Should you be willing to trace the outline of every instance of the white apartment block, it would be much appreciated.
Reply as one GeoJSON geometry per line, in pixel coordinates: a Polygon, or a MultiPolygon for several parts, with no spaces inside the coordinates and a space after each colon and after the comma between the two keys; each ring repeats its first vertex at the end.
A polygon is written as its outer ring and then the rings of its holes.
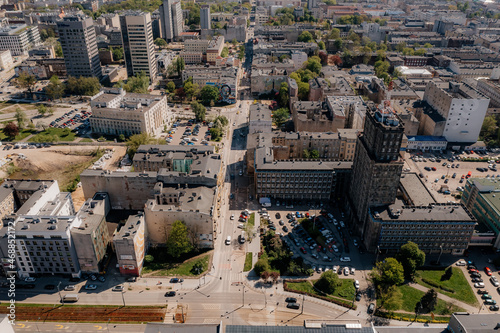
{"type": "Polygon", "coordinates": [[[28,26],[25,24],[17,24],[15,25],[10,25],[0,28],[0,50],[10,50],[13,56],[22,55],[26,55],[32,47],[37,45],[41,42],[38,28],[35,26],[28,26]]]}
{"type": "Polygon", "coordinates": [[[477,141],[490,100],[482,94],[467,84],[463,83],[450,82],[450,89],[443,89],[438,87],[432,80],[426,87],[423,99],[446,120],[445,122],[442,135],[446,138],[448,142],[465,143],[473,143],[477,141]]]}
{"type": "Polygon", "coordinates": [[[10,69],[13,65],[13,61],[12,57],[11,52],[10,50],[1,50],[0,53],[0,69],[2,70],[6,70],[10,69]]]}
{"type": "Polygon", "coordinates": [[[127,93],[122,88],[111,88],[103,90],[92,98],[91,104],[92,112],[90,119],[90,124],[93,132],[114,135],[118,135],[123,134],[128,136],[136,134],[145,133],[154,136],[159,135],[165,126],[170,126],[172,119],[172,115],[167,104],[167,96],[143,94],[127,93]]]}

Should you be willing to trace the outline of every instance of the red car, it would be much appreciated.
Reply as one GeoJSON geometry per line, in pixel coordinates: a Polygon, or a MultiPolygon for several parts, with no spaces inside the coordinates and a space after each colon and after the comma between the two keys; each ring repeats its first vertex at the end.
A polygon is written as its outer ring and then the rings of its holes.
{"type": "Polygon", "coordinates": [[[300,250],[303,254],[306,254],[307,252],[304,247],[301,247],[300,250]]]}
{"type": "Polygon", "coordinates": [[[479,272],[475,269],[471,269],[470,268],[469,273],[479,272]]]}
{"type": "Polygon", "coordinates": [[[485,273],[489,276],[492,276],[492,272],[490,268],[489,267],[485,267],[484,269],[485,273]]]}

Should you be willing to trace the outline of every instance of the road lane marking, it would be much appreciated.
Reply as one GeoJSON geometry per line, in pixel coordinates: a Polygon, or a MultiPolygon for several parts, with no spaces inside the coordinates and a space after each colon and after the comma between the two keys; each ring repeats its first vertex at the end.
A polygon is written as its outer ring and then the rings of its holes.
{"type": "Polygon", "coordinates": [[[25,328],[26,326],[27,325],[20,323],[15,324],[20,326],[20,328],[25,328]]]}
{"type": "Polygon", "coordinates": [[[56,327],[56,329],[63,329],[64,327],[64,325],[55,325],[56,327]]]}
{"type": "Polygon", "coordinates": [[[203,308],[206,309],[220,309],[220,304],[202,304],[203,308]]]}
{"type": "Polygon", "coordinates": [[[98,329],[96,330],[102,330],[103,329],[102,326],[96,325],[93,326],[96,328],[98,329]]]}

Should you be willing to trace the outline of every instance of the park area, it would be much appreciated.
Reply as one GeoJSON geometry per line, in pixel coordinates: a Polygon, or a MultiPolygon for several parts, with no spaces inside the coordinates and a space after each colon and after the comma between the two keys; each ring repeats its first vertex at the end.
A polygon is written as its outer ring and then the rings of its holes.
{"type": "MultiPolygon", "coordinates": [[[[61,305],[54,307],[54,304],[24,304],[16,303],[16,320],[21,321],[45,321],[68,322],[93,322],[134,323],[163,322],[167,311],[167,307],[161,306],[116,306],[90,305],[86,306],[76,305],[61,305]]],[[[3,307],[0,312],[6,314],[8,309],[3,307]]]]}
{"type": "Polygon", "coordinates": [[[142,273],[145,276],[166,276],[189,277],[197,277],[208,270],[211,255],[210,253],[206,253],[184,260],[180,259],[172,261],[174,259],[165,260],[161,260],[161,256],[158,256],[158,259],[150,263],[146,263],[142,273]]]}

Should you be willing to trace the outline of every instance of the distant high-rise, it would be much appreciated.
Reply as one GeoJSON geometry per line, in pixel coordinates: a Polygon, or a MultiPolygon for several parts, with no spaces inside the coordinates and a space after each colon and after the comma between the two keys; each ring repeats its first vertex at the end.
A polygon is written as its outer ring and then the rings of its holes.
{"type": "Polygon", "coordinates": [[[359,136],[354,159],[349,195],[349,199],[352,222],[351,228],[363,238],[369,232],[366,221],[369,207],[375,207],[392,204],[395,200],[403,165],[400,155],[400,149],[404,131],[404,127],[401,121],[387,102],[374,111],[368,111],[366,115],[363,134],[359,136]]]}
{"type": "Polygon", "coordinates": [[[155,57],[153,36],[152,29],[151,14],[138,11],[126,11],[120,17],[120,21],[125,62],[127,69],[127,73],[129,77],[133,76],[143,71],[149,76],[152,82],[157,75],[157,65],[155,57]]]}
{"type": "Polygon", "coordinates": [[[317,7],[317,0],[308,0],[308,10],[312,10],[310,9],[317,7]]]}
{"type": "Polygon", "coordinates": [[[210,29],[211,27],[211,19],[210,6],[208,5],[202,5],[200,11],[200,21],[201,29],[210,29]]]}
{"type": "Polygon", "coordinates": [[[164,0],[162,6],[161,4],[159,10],[161,21],[161,26],[163,35],[165,39],[169,42],[174,41],[180,34],[183,30],[183,17],[181,5],[180,1],[175,2],[172,0],[164,0]]]}
{"type": "Polygon", "coordinates": [[[57,21],[57,27],[67,71],[67,74],[76,77],[93,77],[102,78],[102,69],[100,63],[96,39],[95,29],[91,18],[82,16],[67,16],[61,21],[57,21]]]}

